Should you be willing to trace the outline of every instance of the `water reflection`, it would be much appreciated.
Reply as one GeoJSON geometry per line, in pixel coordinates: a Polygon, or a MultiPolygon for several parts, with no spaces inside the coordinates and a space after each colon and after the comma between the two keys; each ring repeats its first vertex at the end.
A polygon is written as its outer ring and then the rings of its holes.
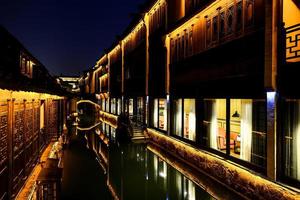
{"type": "Polygon", "coordinates": [[[108,172],[109,176],[108,179],[110,184],[120,199],[182,199],[186,200],[207,199],[213,199],[210,195],[201,188],[196,185],[171,166],[148,149],[146,144],[127,144],[119,145],[112,143],[109,146],[109,168],[108,172]]]}
{"type": "Polygon", "coordinates": [[[117,142],[116,137],[117,130],[104,124],[100,124],[97,128],[92,131],[85,131],[89,148],[93,149],[99,156],[100,163],[107,173],[107,185],[113,195],[119,199],[123,200],[130,199],[181,199],[185,200],[214,199],[211,195],[195,184],[178,171],[168,164],[161,158],[149,149],[146,143],[132,143],[122,144],[117,142]]]}
{"type": "Polygon", "coordinates": [[[77,119],[80,129],[86,130],[90,128],[90,129],[94,127],[99,124],[99,109],[92,104],[87,103],[83,103],[78,105],[78,111],[77,109],[78,114],[78,118],[77,119]]]}

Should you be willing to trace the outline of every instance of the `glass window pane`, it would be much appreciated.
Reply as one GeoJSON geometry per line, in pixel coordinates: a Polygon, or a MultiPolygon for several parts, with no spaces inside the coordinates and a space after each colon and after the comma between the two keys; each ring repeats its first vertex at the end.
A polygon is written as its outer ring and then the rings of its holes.
{"type": "Polygon", "coordinates": [[[283,120],[284,142],[284,155],[283,155],[285,159],[284,171],[285,175],[291,177],[300,181],[300,147],[299,149],[300,143],[300,100],[287,100],[284,102],[283,109],[283,120]]]}
{"type": "Polygon", "coordinates": [[[159,99],[159,128],[163,130],[167,130],[167,101],[164,99],[159,99]]]}
{"type": "Polygon", "coordinates": [[[118,99],[117,108],[118,106],[117,111],[118,111],[117,114],[120,115],[121,113],[121,99],[120,98],[118,99]]]}
{"type": "Polygon", "coordinates": [[[106,112],[109,112],[109,99],[105,99],[105,102],[106,106],[105,104],[106,110],[106,112]]]}
{"type": "Polygon", "coordinates": [[[154,99],[153,114],[153,126],[157,128],[158,128],[158,99],[154,99]]]}
{"type": "Polygon", "coordinates": [[[252,163],[257,165],[263,167],[265,166],[266,154],[265,150],[266,136],[266,105],[264,100],[242,99],[230,99],[230,106],[231,107],[230,114],[230,154],[233,156],[252,163]]]}
{"type": "Polygon", "coordinates": [[[149,119],[148,113],[149,113],[148,109],[149,105],[149,97],[146,98],[145,111],[145,124],[149,125],[148,124],[148,119],[149,121],[148,117],[149,119]]]}
{"type": "Polygon", "coordinates": [[[203,118],[204,133],[203,135],[204,145],[213,149],[219,150],[225,153],[226,153],[226,99],[204,99],[204,120],[203,118]]]}
{"type": "Polygon", "coordinates": [[[133,99],[129,99],[129,115],[133,115],[133,99]]]}
{"type": "Polygon", "coordinates": [[[113,98],[111,100],[111,112],[114,114],[116,114],[116,100],[117,99],[113,98]]]}
{"type": "Polygon", "coordinates": [[[195,103],[195,99],[184,99],[184,138],[195,141],[196,137],[196,118],[195,103]]]}
{"type": "Polygon", "coordinates": [[[173,134],[177,135],[178,136],[182,136],[182,99],[177,99],[179,100],[174,100],[173,106],[174,104],[173,123],[173,134]]]}

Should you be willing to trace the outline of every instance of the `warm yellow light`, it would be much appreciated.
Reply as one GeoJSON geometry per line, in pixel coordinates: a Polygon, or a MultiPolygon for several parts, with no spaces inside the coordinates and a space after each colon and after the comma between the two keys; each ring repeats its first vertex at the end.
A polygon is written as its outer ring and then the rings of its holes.
{"type": "Polygon", "coordinates": [[[43,104],[45,103],[41,104],[40,109],[40,129],[44,128],[44,118],[45,104],[43,104]]]}
{"type": "Polygon", "coordinates": [[[107,73],[103,75],[100,77],[100,80],[107,79],[108,78],[108,74],[107,73]]]}
{"type": "Polygon", "coordinates": [[[110,183],[110,179],[107,179],[107,185],[112,195],[113,199],[118,200],[120,199],[117,194],[115,190],[111,184],[110,183]]]}
{"type": "Polygon", "coordinates": [[[107,124],[112,127],[116,129],[118,128],[118,117],[119,116],[115,115],[102,111],[100,111],[100,121],[105,122],[103,123],[107,124]]]}
{"type": "Polygon", "coordinates": [[[300,23],[300,5],[297,6],[295,1],[291,0],[284,0],[283,3],[283,19],[286,28],[290,26],[292,26],[300,23]]]}
{"type": "Polygon", "coordinates": [[[158,10],[158,8],[166,3],[166,0],[160,0],[156,1],[156,2],[150,9],[147,13],[148,15],[152,15],[157,8],[158,10]]]}
{"type": "Polygon", "coordinates": [[[106,60],[104,59],[107,59],[107,54],[104,54],[97,62],[97,64],[98,66],[102,64],[104,64],[102,63],[106,60]]]}
{"type": "Polygon", "coordinates": [[[127,43],[133,36],[138,31],[143,27],[144,23],[142,19],[139,21],[139,22],[132,30],[123,40],[123,42],[127,43]]]}
{"type": "Polygon", "coordinates": [[[0,100],[8,100],[12,99],[17,100],[30,100],[30,101],[34,99],[42,99],[40,100],[51,99],[57,100],[60,99],[64,99],[64,97],[59,96],[45,93],[41,93],[22,91],[17,91],[2,89],[0,89],[0,100]]]}
{"type": "Polygon", "coordinates": [[[227,186],[230,187],[237,186],[237,192],[242,192],[238,189],[242,189],[244,184],[248,186],[247,191],[249,191],[249,195],[255,198],[255,196],[258,198],[270,197],[269,194],[280,196],[284,199],[299,199],[300,195],[290,190],[268,180],[264,179],[257,175],[245,169],[230,161],[225,160],[218,156],[202,150],[197,149],[186,143],[177,139],[167,136],[153,129],[148,128],[147,132],[151,140],[154,144],[158,145],[165,150],[183,160],[188,164],[193,167],[198,169],[205,173],[209,176],[217,180],[221,183],[227,183],[226,187],[227,186]],[[231,177],[234,176],[237,181],[231,182],[231,177]],[[267,196],[258,196],[263,194],[267,196]],[[230,185],[226,182],[229,181],[230,185]]]}
{"type": "Polygon", "coordinates": [[[100,72],[98,71],[102,70],[103,66],[101,65],[97,67],[94,72],[95,73],[100,72]]]}
{"type": "Polygon", "coordinates": [[[172,38],[178,34],[182,33],[185,29],[187,29],[193,25],[197,23],[198,23],[201,18],[204,19],[205,16],[210,14],[215,13],[216,10],[221,7],[233,2],[232,0],[218,0],[209,5],[208,7],[201,11],[197,13],[187,21],[176,29],[168,34],[168,36],[172,38]]]}
{"type": "Polygon", "coordinates": [[[120,44],[116,45],[108,54],[108,56],[110,56],[116,52],[116,51],[120,50],[121,46],[120,48],[120,44]]]}

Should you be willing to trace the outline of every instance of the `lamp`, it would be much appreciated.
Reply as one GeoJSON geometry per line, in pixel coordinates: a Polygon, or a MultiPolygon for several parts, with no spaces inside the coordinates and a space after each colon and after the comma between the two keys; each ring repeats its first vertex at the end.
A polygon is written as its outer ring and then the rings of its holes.
{"type": "MultiPolygon", "coordinates": [[[[240,115],[237,110],[237,101],[236,103],[236,110],[234,114],[231,116],[234,118],[239,118],[240,116],[240,115]]],[[[235,101],[236,101],[236,100],[235,99],[235,101]]]]}
{"type": "Polygon", "coordinates": [[[234,118],[239,118],[240,116],[240,115],[237,110],[236,110],[234,114],[231,116],[234,118]]]}

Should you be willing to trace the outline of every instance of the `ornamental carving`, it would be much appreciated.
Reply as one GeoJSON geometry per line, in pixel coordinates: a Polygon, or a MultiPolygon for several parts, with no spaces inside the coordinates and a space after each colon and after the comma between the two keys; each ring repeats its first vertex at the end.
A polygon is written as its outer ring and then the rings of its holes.
{"type": "Polygon", "coordinates": [[[26,121],[25,130],[25,140],[28,141],[32,138],[33,124],[33,112],[32,105],[31,103],[27,103],[26,107],[25,116],[26,121]]]}
{"type": "Polygon", "coordinates": [[[15,103],[14,116],[14,120],[13,137],[13,151],[16,152],[23,146],[25,124],[24,126],[24,104],[22,103],[15,103]]]}
{"type": "Polygon", "coordinates": [[[7,104],[1,104],[0,107],[1,112],[0,115],[0,165],[7,160],[8,154],[8,118],[7,108],[7,104]]]}

